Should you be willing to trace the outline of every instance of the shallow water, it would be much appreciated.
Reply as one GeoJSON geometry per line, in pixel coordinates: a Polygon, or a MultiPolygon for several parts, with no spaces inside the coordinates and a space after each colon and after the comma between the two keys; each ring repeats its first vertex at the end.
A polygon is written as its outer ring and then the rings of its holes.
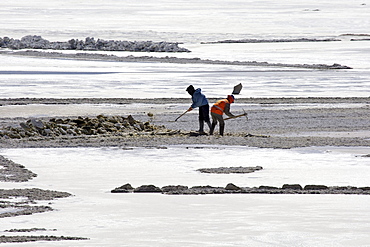
{"type": "MultiPolygon", "coordinates": [[[[324,184],[330,186],[368,186],[369,163],[367,158],[360,156],[370,153],[369,147],[357,148],[334,148],[330,147],[283,150],[233,147],[184,145],[186,146],[170,146],[164,149],[135,148],[131,150],[116,148],[71,148],[49,149],[31,149],[1,149],[0,154],[21,164],[39,175],[27,183],[16,184],[0,183],[3,188],[22,188],[35,187],[70,192],[74,197],[52,201],[53,212],[0,219],[1,231],[21,226],[25,228],[39,227],[58,230],[52,235],[62,235],[88,237],[89,241],[72,242],[74,246],[200,246],[237,246],[241,245],[268,246],[328,246],[335,242],[335,246],[361,246],[367,243],[368,212],[369,196],[337,195],[217,195],[175,196],[155,194],[111,194],[110,190],[127,183],[135,187],[145,184],[152,184],[159,186],[180,184],[189,186],[200,185],[225,186],[229,183],[249,187],[267,185],[281,187],[284,183],[315,184],[324,184]],[[240,166],[257,166],[263,166],[263,170],[247,174],[203,174],[196,171],[197,168],[240,166]]],[[[70,242],[62,243],[42,243],[46,246],[67,246],[70,242]]]]}

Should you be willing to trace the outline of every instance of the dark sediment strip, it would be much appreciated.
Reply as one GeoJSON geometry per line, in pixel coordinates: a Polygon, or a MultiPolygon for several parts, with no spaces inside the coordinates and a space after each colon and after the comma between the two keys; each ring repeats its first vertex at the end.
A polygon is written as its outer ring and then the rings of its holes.
{"type": "Polygon", "coordinates": [[[251,187],[240,187],[230,183],[224,187],[204,186],[196,186],[190,187],[182,185],[169,185],[161,188],[154,185],[143,185],[136,188],[133,187],[129,184],[125,184],[110,191],[113,193],[161,193],[171,195],[188,195],[211,194],[337,194],[370,195],[370,187],[341,186],[312,185],[307,185],[303,187],[298,184],[285,184],[281,187],[267,186],[262,185],[262,186],[250,188],[251,187]]]}

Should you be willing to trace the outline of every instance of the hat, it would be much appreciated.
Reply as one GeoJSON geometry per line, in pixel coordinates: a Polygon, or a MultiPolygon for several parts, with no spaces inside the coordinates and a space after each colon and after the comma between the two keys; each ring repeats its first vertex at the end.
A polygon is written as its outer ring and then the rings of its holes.
{"type": "Polygon", "coordinates": [[[191,85],[187,87],[186,91],[191,95],[193,95],[194,91],[195,93],[195,87],[194,89],[193,85],[191,85]]]}
{"type": "Polygon", "coordinates": [[[233,95],[229,95],[228,94],[227,99],[229,102],[229,103],[233,103],[235,99],[233,95]]]}

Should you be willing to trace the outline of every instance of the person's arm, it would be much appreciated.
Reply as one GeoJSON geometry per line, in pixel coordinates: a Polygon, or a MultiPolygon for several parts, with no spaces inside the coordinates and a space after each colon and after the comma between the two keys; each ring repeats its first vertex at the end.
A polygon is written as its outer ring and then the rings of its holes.
{"type": "Polygon", "coordinates": [[[230,104],[226,103],[225,105],[224,112],[228,117],[235,117],[235,115],[233,115],[230,111],[230,104]]]}
{"type": "Polygon", "coordinates": [[[192,108],[193,109],[200,106],[201,104],[202,99],[201,94],[200,94],[196,92],[195,92],[192,97],[192,102],[193,102],[190,108],[188,109],[192,108]]]}

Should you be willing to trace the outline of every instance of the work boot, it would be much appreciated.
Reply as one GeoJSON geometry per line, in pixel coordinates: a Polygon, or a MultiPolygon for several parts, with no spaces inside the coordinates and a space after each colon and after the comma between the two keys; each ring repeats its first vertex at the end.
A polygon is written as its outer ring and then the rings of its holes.
{"type": "Polygon", "coordinates": [[[219,133],[222,137],[224,134],[224,130],[225,126],[224,125],[220,125],[220,133],[219,133]]]}

